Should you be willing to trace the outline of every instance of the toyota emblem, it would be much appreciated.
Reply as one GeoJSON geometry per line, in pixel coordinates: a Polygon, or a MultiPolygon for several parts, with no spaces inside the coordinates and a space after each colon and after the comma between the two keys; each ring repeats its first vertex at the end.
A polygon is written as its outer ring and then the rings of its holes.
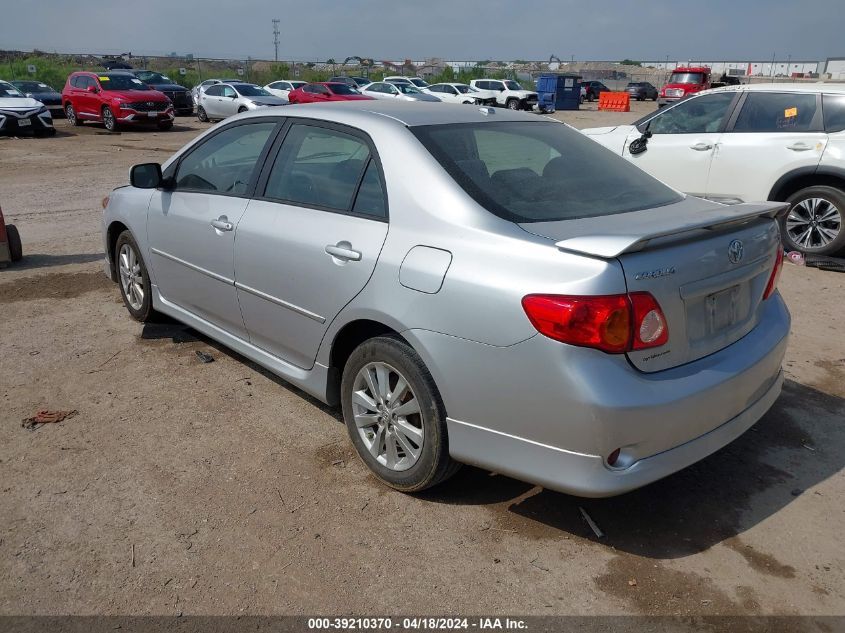
{"type": "Polygon", "coordinates": [[[731,263],[735,264],[739,263],[742,259],[744,246],[742,241],[734,239],[730,244],[728,250],[728,256],[731,263]]]}

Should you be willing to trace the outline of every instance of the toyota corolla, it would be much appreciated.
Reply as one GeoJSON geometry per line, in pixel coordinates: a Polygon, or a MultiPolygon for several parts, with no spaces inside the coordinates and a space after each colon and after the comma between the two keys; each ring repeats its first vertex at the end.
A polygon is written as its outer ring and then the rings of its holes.
{"type": "Polygon", "coordinates": [[[106,203],[103,222],[107,274],[117,283],[130,316],[143,322],[162,312],[219,341],[324,402],[341,406],[352,444],[375,476],[400,491],[417,491],[440,483],[464,462],[579,496],[608,496],[634,489],[684,468],[734,440],[762,418],[780,394],[790,318],[776,285],[782,261],[777,220],[783,203],[724,206],[678,193],[561,122],[486,107],[370,101],[293,107],[239,114],[200,136],[163,164],[135,165],[130,184],[114,191],[106,203]]]}

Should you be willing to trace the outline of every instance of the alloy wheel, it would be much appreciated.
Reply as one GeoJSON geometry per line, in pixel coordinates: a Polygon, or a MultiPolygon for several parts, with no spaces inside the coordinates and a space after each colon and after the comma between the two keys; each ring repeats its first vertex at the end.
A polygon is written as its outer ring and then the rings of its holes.
{"type": "Polygon", "coordinates": [[[786,219],[785,228],[791,241],[802,248],[812,250],[824,248],[837,238],[842,228],[842,213],[833,202],[824,198],[812,197],[797,202],[789,211],[786,219]]]}
{"type": "Polygon", "coordinates": [[[110,131],[114,130],[116,126],[116,122],[113,114],[109,108],[105,107],[103,110],[103,120],[105,128],[110,131]]]}
{"type": "Polygon", "coordinates": [[[142,309],[144,298],[144,281],[139,258],[130,244],[123,244],[120,249],[118,261],[119,269],[119,276],[124,296],[132,309],[138,311],[142,309]]]}
{"type": "Polygon", "coordinates": [[[353,384],[352,411],[358,432],[365,447],[376,461],[388,469],[399,472],[410,469],[420,458],[424,441],[423,420],[419,402],[408,381],[397,369],[383,362],[373,362],[364,366],[357,374],[353,384]]]}
{"type": "Polygon", "coordinates": [[[69,103],[66,108],[66,116],[68,123],[72,126],[76,124],[76,115],[74,109],[69,103]]]}

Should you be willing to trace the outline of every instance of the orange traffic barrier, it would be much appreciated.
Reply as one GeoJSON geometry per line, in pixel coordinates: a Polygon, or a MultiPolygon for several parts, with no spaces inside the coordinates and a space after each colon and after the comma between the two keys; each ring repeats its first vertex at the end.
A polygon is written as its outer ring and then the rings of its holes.
{"type": "Polygon", "coordinates": [[[598,110],[620,112],[630,112],[630,94],[627,92],[600,92],[599,97],[598,110]]]}

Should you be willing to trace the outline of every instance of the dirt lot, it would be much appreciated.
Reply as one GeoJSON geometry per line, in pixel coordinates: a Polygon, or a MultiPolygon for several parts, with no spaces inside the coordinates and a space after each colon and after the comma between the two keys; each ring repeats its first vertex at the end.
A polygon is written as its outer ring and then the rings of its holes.
{"type": "MultiPolygon", "coordinates": [[[[26,259],[0,276],[0,614],[300,614],[304,613],[623,614],[845,614],[842,526],[845,515],[845,343],[842,320],[845,275],[786,265],[780,286],[794,316],[785,392],[771,412],[739,441],[693,467],[638,492],[607,500],[581,500],[468,467],[433,493],[413,496],[390,492],[373,480],[354,456],[338,414],[243,359],[177,325],[143,327],[129,319],[116,289],[101,272],[100,198],[125,180],[132,163],[161,161],[207,126],[182,118],[173,132],[131,131],[111,136],[95,125],[72,129],[60,120],[56,139],[0,139],[0,205],[21,230],[26,259]],[[29,432],[20,421],[41,408],[79,410],[74,418],[29,432]],[[607,535],[597,540],[579,513],[581,505],[607,535]],[[199,364],[195,350],[210,352],[216,362],[199,364]]],[[[584,111],[558,115],[579,127],[634,120],[654,106],[636,103],[630,115],[584,111]]]]}

